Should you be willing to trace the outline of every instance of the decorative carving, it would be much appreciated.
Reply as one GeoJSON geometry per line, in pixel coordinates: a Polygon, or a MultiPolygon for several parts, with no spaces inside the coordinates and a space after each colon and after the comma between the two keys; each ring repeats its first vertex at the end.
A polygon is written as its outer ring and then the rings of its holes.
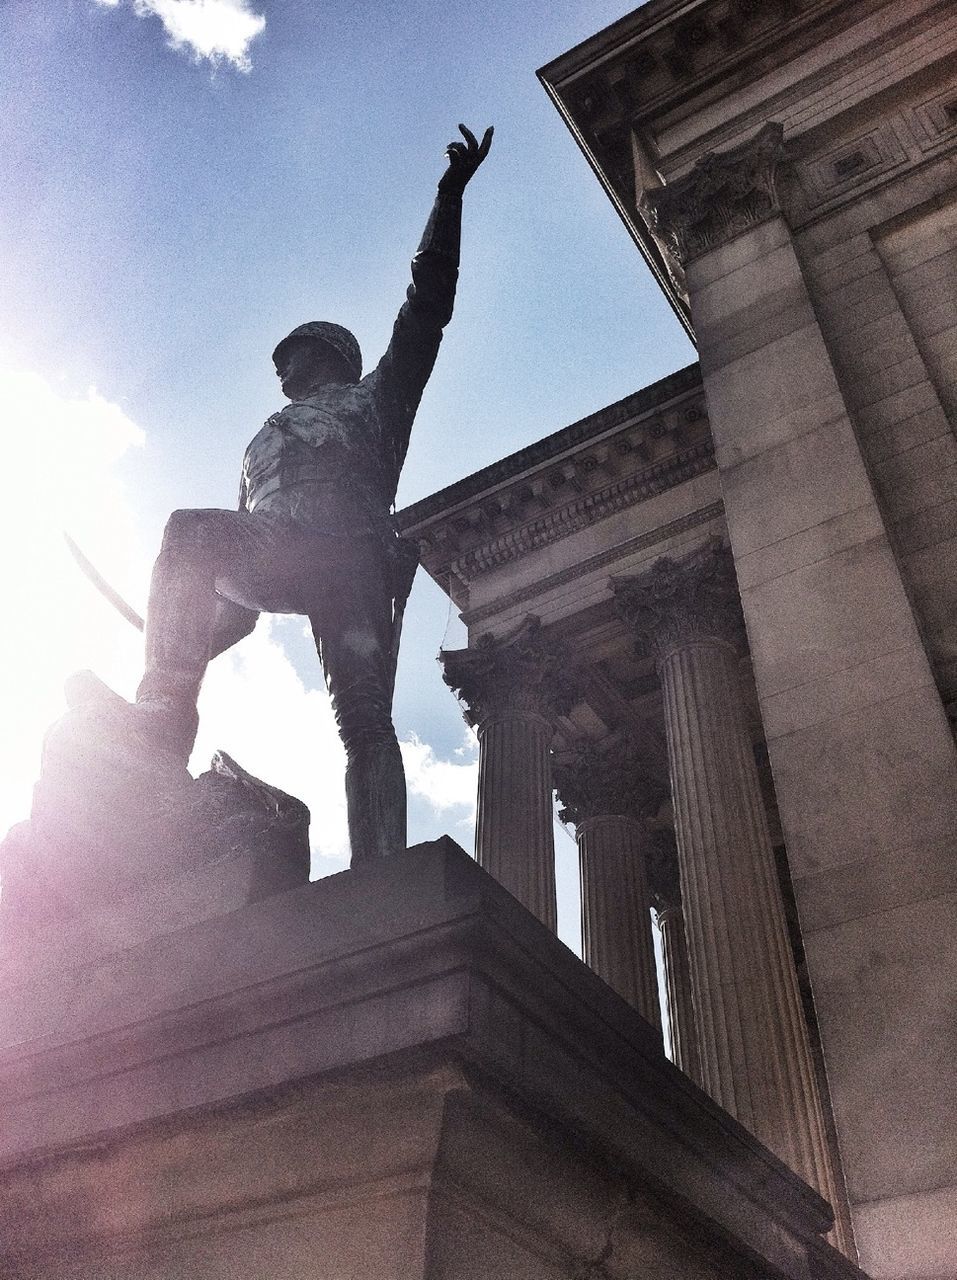
{"type": "Polygon", "coordinates": [[[596,742],[579,743],[573,750],[553,759],[552,778],[562,806],[559,820],[577,825],[590,818],[609,816],[625,816],[644,823],[656,813],[667,793],[667,788],[646,773],[643,756],[632,742],[624,738],[614,738],[596,742]]]}
{"type": "Polygon", "coordinates": [[[611,583],[620,615],[636,630],[640,653],[653,652],[659,660],[678,645],[696,638],[719,640],[736,647],[740,645],[743,628],[737,582],[730,553],[716,537],[680,560],[662,556],[645,574],[634,577],[612,578],[611,583]]]}
{"type": "Polygon", "coordinates": [[[776,170],[783,153],[783,125],[770,121],[750,140],[726,152],[705,154],[687,175],[658,188],[645,189],[640,199],[639,207],[650,228],[682,266],[706,251],[728,241],[780,210],[775,183],[776,170]]]}
{"type": "Polygon", "coordinates": [[[398,513],[398,526],[403,535],[417,541],[426,570],[465,607],[471,578],[526,555],[714,467],[714,452],[700,382],[700,372],[695,364],[564,429],[398,513]]]}
{"type": "Polygon", "coordinates": [[[687,532],[691,529],[723,517],[724,513],[723,503],[719,501],[690,512],[673,521],[663,524],[596,555],[580,561],[571,567],[540,579],[511,593],[498,596],[490,602],[463,613],[461,618],[471,629],[477,623],[522,603],[536,599],[548,591],[573,581],[638,551],[687,532]]]}
{"type": "Polygon", "coordinates": [[[714,445],[710,437],[642,471],[619,480],[598,491],[578,498],[523,526],[513,529],[467,552],[449,564],[450,570],[466,584],[477,574],[503,565],[570,535],[596,522],[714,468],[714,445]]]}
{"type": "Polygon", "coordinates": [[[500,638],[487,633],[481,636],[474,647],[458,650],[442,650],[439,655],[445,682],[466,705],[466,718],[471,725],[478,725],[492,715],[510,711],[540,714],[551,720],[568,712],[579,696],[580,682],[576,669],[565,654],[542,629],[539,618],[530,615],[511,636],[500,638]]]}

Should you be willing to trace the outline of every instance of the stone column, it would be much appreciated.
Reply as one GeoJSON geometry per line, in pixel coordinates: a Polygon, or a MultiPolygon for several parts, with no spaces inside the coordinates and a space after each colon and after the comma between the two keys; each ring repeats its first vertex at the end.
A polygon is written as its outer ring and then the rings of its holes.
{"type": "Polygon", "coordinates": [[[691,981],[683,914],[680,905],[670,904],[656,910],[656,918],[661,936],[667,1015],[673,1062],[687,1075],[700,1084],[700,1066],[694,1017],[691,981]]]}
{"type": "Polygon", "coordinates": [[[702,1087],[833,1204],[839,1201],[776,871],[740,685],[736,647],[741,633],[737,586],[729,553],[713,543],[679,561],[661,558],[645,576],[614,583],[621,612],[656,654],[662,684],[679,862],[702,1087]]]}
{"type": "Polygon", "coordinates": [[[842,213],[831,220],[838,242],[830,242],[776,181],[783,145],[782,126],[770,123],[734,151],[702,157],[684,176],[642,199],[647,215],[684,270],[759,699],[828,1075],[828,1083],[861,1258],[869,1272],[895,1275],[946,1253],[957,1208],[957,1087],[941,1085],[941,1059],[926,1047],[950,1042],[953,1001],[912,994],[950,991],[957,959],[954,834],[957,824],[957,750],[910,598],[923,579],[908,582],[892,544],[910,535],[928,491],[905,477],[936,453],[928,434],[914,432],[911,404],[922,372],[914,359],[837,375],[831,354],[867,349],[866,315],[900,331],[889,278],[861,270],[876,265],[873,234],[892,211],[867,197],[854,202],[861,217],[852,236],[842,213]],[[882,440],[882,487],[906,505],[906,520],[892,524],[871,476],[873,439],[882,440]],[[878,290],[877,309],[839,306],[857,290],[878,290]],[[822,293],[823,276],[844,272],[853,258],[854,276],[822,293]],[[907,1204],[908,1242],[887,1251],[907,1204]],[[805,223],[795,236],[790,210],[805,223]]]}
{"type": "Polygon", "coordinates": [[[582,746],[555,764],[555,785],[563,807],[560,817],[575,824],[580,859],[583,960],[654,1026],[660,1028],[660,1010],[651,921],[651,904],[646,865],[649,842],[648,815],[660,804],[662,787],[642,779],[626,741],[613,741],[607,744],[582,746]]]}
{"type": "Polygon", "coordinates": [[[701,1079],[687,942],[681,896],[675,836],[669,831],[657,831],[649,866],[652,897],[661,939],[668,1022],[673,1061],[687,1075],[700,1084],[701,1079]]]}
{"type": "Polygon", "coordinates": [[[575,684],[564,656],[544,637],[537,619],[529,618],[517,632],[507,638],[482,637],[475,646],[462,650],[446,650],[440,654],[445,680],[466,705],[466,717],[477,729],[480,753],[475,854],[477,862],[550,928],[556,929],[556,905],[550,748],[555,717],[570,708],[575,698],[575,684]]]}

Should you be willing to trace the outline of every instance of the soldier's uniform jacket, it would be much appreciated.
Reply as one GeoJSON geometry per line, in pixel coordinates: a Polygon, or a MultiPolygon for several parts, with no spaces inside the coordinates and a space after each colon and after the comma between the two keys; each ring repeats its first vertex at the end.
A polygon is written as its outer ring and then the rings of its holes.
{"type": "Polygon", "coordinates": [[[451,317],[457,279],[462,201],[458,196],[438,195],[419,248],[412,262],[412,283],[396,319],[389,347],[374,370],[357,383],[327,384],[307,400],[292,403],[269,418],[249,446],[244,457],[240,507],[255,516],[259,513],[291,518],[331,537],[373,535],[392,559],[396,540],[390,514],[417,407],[436,358],[443,329],[451,317]]]}

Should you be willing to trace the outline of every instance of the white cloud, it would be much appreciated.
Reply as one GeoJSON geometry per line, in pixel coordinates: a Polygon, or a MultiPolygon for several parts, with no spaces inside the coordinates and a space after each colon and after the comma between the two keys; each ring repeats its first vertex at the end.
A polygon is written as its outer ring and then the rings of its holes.
{"type": "MultiPolygon", "coordinates": [[[[141,17],[154,16],[160,19],[171,47],[189,53],[196,61],[207,60],[215,66],[227,62],[240,71],[248,72],[251,67],[249,52],[251,43],[265,29],[266,17],[252,9],[249,0],[131,0],[134,12],[141,17]]],[[[101,6],[116,8],[122,0],[96,0],[101,6]]]]}
{"type": "MultiPolygon", "coordinates": [[[[191,763],[193,773],[203,771],[216,748],[224,749],[253,774],[301,799],[310,808],[314,874],[347,866],[349,848],[344,786],[345,758],[329,699],[324,689],[307,689],[281,646],[282,620],[264,615],[252,636],[211,664],[200,699],[200,731],[191,763]]],[[[409,794],[424,799],[437,815],[456,817],[458,825],[467,826],[474,822],[477,781],[477,744],[471,735],[459,752],[461,763],[439,759],[431,746],[415,735],[400,743],[409,794]]]]}
{"type": "Polygon", "coordinates": [[[215,749],[224,749],[246,770],[306,802],[311,814],[310,838],[314,856],[348,863],[348,840],[343,776],[345,759],[329,698],[323,689],[307,689],[283,650],[277,634],[284,624],[277,617],[263,616],[252,635],[210,665],[199,701],[200,729],[191,763],[194,774],[206,768],[215,749]]]}
{"type": "Polygon", "coordinates": [[[438,815],[459,809],[457,817],[458,825],[468,826],[474,823],[478,775],[477,742],[469,731],[463,747],[457,749],[455,754],[461,758],[461,763],[439,759],[431,746],[414,734],[401,745],[409,792],[426,800],[438,815]]]}

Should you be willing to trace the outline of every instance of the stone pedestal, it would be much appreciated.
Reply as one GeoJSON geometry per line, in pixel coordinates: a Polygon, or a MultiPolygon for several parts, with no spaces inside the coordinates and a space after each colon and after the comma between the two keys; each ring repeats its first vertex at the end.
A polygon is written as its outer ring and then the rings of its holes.
{"type": "MultiPolygon", "coordinates": [[[[833,1201],[837,1190],[768,829],[744,708],[735,649],[739,626],[736,585],[729,555],[722,547],[711,544],[678,562],[663,559],[645,576],[616,584],[621,610],[657,653],[664,702],[684,916],[687,934],[700,1081],[707,1092],[833,1201]]],[[[844,1231],[838,1230],[841,1245],[853,1249],[844,1231]]]]}
{"type": "Polygon", "coordinates": [[[681,1276],[683,1280],[853,1280],[859,1273],[821,1240],[830,1218],[823,1200],[664,1059],[656,1034],[452,841],[445,840],[311,884],[84,963],[6,963],[0,994],[0,1273],[12,1280],[339,1280],[348,1275],[370,1280],[579,1280],[583,1277],[681,1276]]]}
{"type": "Polygon", "coordinates": [[[536,619],[531,618],[505,640],[485,636],[472,648],[440,653],[445,679],[467,706],[467,718],[477,729],[480,751],[476,833],[476,860],[553,931],[556,927],[556,904],[550,747],[555,716],[570,707],[576,692],[565,656],[555,650],[543,634],[536,619]]]}

